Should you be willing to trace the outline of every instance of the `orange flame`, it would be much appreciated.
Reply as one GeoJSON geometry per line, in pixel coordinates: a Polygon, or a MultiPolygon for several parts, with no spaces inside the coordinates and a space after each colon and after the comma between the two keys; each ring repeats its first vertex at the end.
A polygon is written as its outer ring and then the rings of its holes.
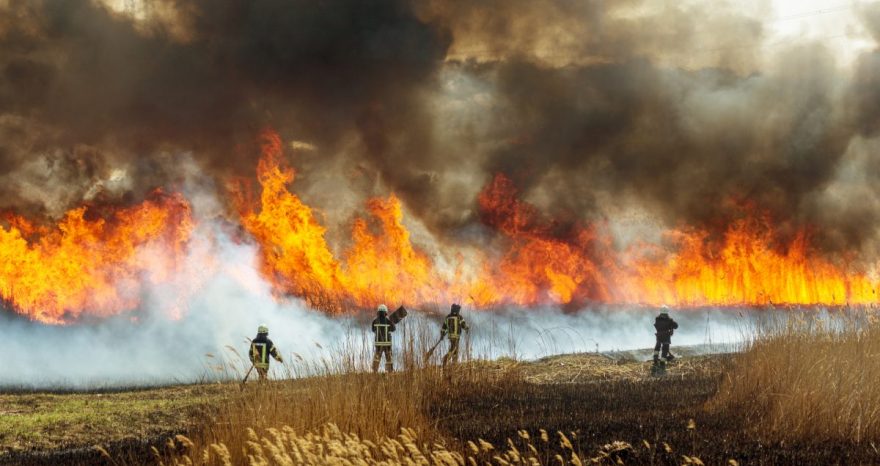
{"type": "Polygon", "coordinates": [[[86,207],[73,209],[53,228],[36,226],[22,217],[11,215],[7,220],[9,228],[0,228],[0,296],[18,310],[39,321],[51,323],[62,323],[75,320],[84,313],[96,316],[106,316],[137,308],[144,282],[159,283],[169,280],[179,257],[185,253],[185,245],[192,229],[190,206],[180,195],[167,195],[157,191],[151,199],[133,207],[118,209],[107,218],[91,218],[86,207]]]}
{"type": "Polygon", "coordinates": [[[294,171],[283,164],[280,138],[275,133],[264,134],[263,157],[258,167],[258,177],[263,189],[259,213],[248,208],[241,190],[237,197],[242,208],[242,223],[262,247],[262,271],[280,293],[301,296],[314,306],[338,312],[350,306],[370,307],[379,302],[420,304],[469,298],[477,308],[504,305],[577,305],[591,302],[686,306],[724,305],[809,304],[843,305],[875,303],[877,282],[853,267],[835,264],[811,249],[808,235],[802,231],[784,248],[771,248],[775,236],[767,218],[734,221],[719,241],[709,241],[709,232],[693,229],[667,232],[668,249],[641,244],[624,251],[616,251],[610,237],[597,226],[567,225],[543,217],[536,207],[520,200],[512,180],[498,174],[479,195],[478,202],[483,223],[498,234],[490,253],[470,251],[475,260],[443,272],[431,258],[412,244],[409,231],[404,225],[401,202],[396,196],[368,201],[367,210],[377,228],[372,232],[366,219],[355,220],[351,235],[353,244],[343,255],[344,261],[337,260],[325,240],[325,228],[316,221],[311,209],[286,188],[294,180],[294,171]]]}
{"type": "Polygon", "coordinates": [[[473,285],[477,303],[483,305],[507,303],[522,305],[582,303],[586,301],[608,301],[611,297],[608,283],[602,271],[608,266],[603,251],[609,246],[599,238],[594,228],[571,226],[564,236],[554,232],[554,225],[543,220],[535,207],[517,199],[517,191],[511,180],[498,174],[480,194],[478,199],[483,222],[503,235],[507,244],[504,254],[483,264],[483,278],[473,285]]]}
{"type": "Polygon", "coordinates": [[[799,231],[791,241],[779,248],[773,248],[775,234],[769,219],[753,217],[732,222],[716,247],[708,240],[709,232],[697,230],[672,231],[666,235],[677,251],[673,254],[654,251],[654,258],[635,261],[627,271],[629,287],[620,298],[624,300],[683,306],[714,305],[760,305],[783,304],[865,305],[877,302],[876,290],[878,283],[852,266],[836,265],[811,248],[808,233],[804,230],[799,231]]]}
{"type": "MultiPolygon", "coordinates": [[[[417,305],[466,301],[476,307],[560,305],[573,307],[593,303],[693,306],[731,306],[780,304],[864,305],[876,303],[877,279],[851,262],[836,262],[811,248],[810,236],[804,229],[782,244],[770,218],[756,213],[731,223],[721,235],[690,227],[666,232],[662,244],[637,244],[624,250],[617,249],[602,224],[587,225],[550,218],[522,199],[512,181],[500,174],[490,181],[477,198],[480,219],[490,233],[478,246],[440,249],[448,255],[430,255],[415,246],[405,222],[403,204],[394,194],[366,202],[366,216],[354,220],[349,247],[335,256],[312,209],[288,189],[296,174],[285,162],[280,136],[268,131],[262,138],[262,157],[257,166],[258,198],[244,181],[230,186],[242,226],[259,245],[259,270],[278,296],[299,296],[316,308],[335,313],[379,303],[417,305]],[[447,257],[455,257],[454,266],[447,266],[447,257]]],[[[174,282],[188,251],[194,227],[190,206],[182,195],[157,192],[142,204],[97,215],[94,208],[74,208],[53,227],[37,225],[17,215],[7,215],[0,224],[0,299],[34,320],[65,324],[86,316],[109,316],[137,308],[146,285],[174,282]]]]}
{"type": "Polygon", "coordinates": [[[311,209],[286,188],[295,178],[295,172],[283,162],[280,137],[274,133],[268,132],[263,135],[263,156],[257,167],[258,179],[262,187],[259,212],[255,212],[248,203],[247,191],[241,184],[232,188],[241,214],[242,224],[261,245],[261,270],[279,292],[303,297],[310,305],[332,311],[341,311],[348,305],[366,305],[382,301],[395,302],[427,298],[436,294],[427,292],[436,284],[431,262],[411,245],[408,231],[402,224],[403,215],[400,201],[393,195],[385,199],[371,199],[368,204],[368,211],[379,223],[381,234],[371,233],[367,220],[357,219],[352,230],[353,245],[345,254],[345,264],[335,258],[324,237],[326,229],[317,222],[311,209]]]}

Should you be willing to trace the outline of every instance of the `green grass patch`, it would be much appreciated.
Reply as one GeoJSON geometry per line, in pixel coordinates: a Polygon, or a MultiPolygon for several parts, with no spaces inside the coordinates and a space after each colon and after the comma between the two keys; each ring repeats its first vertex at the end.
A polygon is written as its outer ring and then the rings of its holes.
{"type": "Polygon", "coordinates": [[[236,386],[206,385],[192,385],[113,393],[74,393],[70,394],[24,393],[0,395],[0,453],[25,450],[44,450],[111,442],[132,438],[142,439],[171,432],[188,432],[223,399],[233,390],[238,390],[236,386]]]}

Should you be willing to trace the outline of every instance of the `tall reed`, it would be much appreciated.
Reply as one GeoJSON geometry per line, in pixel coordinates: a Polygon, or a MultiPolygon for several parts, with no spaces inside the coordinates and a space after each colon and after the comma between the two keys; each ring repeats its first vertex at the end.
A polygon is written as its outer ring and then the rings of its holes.
{"type": "Polygon", "coordinates": [[[805,315],[761,323],[755,330],[755,335],[735,361],[734,367],[709,407],[715,410],[726,410],[744,415],[753,429],[776,440],[791,440],[808,442],[831,441],[863,442],[880,440],[880,348],[880,324],[872,310],[841,311],[830,315],[805,315]]]}

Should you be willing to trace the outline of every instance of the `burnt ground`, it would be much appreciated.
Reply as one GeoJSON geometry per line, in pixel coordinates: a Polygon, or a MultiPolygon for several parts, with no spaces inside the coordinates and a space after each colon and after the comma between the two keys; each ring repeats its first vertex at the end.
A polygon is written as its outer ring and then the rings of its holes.
{"type": "Polygon", "coordinates": [[[749,428],[749,421],[730,413],[713,413],[705,404],[717,391],[726,371],[731,370],[730,357],[719,355],[681,364],[690,368],[671,367],[665,376],[650,376],[650,365],[646,363],[628,363],[625,370],[616,377],[590,381],[585,378],[567,383],[552,383],[548,379],[507,386],[485,396],[476,397],[461,389],[458,398],[433,406],[432,411],[440,421],[440,428],[453,438],[464,440],[481,438],[495,445],[506,445],[508,438],[520,443],[518,431],[527,430],[535,446],[543,446],[548,457],[565,452],[555,434],[559,431],[565,433],[581,458],[599,458],[601,451],[618,450],[611,458],[620,457],[627,464],[685,464],[684,455],[697,457],[706,464],[728,464],[732,458],[739,464],[791,464],[808,465],[847,464],[880,464],[880,451],[872,445],[836,444],[790,444],[767,442],[749,428]],[[541,428],[549,432],[549,442],[535,441],[541,428]],[[632,448],[610,447],[614,441],[624,441],[632,448]]]}

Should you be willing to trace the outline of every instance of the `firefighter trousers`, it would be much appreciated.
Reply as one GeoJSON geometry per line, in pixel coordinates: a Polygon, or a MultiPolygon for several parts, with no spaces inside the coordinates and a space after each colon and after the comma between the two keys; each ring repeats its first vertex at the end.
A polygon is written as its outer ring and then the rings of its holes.
{"type": "Polygon", "coordinates": [[[654,358],[657,359],[661,354],[662,349],[662,357],[666,359],[670,359],[670,349],[671,339],[667,337],[659,337],[658,335],[656,342],[654,350],[654,358]]]}
{"type": "Polygon", "coordinates": [[[384,353],[385,361],[385,372],[392,372],[393,368],[392,359],[392,351],[391,346],[375,346],[375,352],[373,360],[372,369],[373,372],[377,372],[379,367],[380,361],[384,353]]]}
{"type": "Polygon", "coordinates": [[[450,360],[453,364],[458,362],[459,344],[459,338],[449,338],[449,349],[446,355],[443,356],[442,365],[445,366],[450,360]]]}

